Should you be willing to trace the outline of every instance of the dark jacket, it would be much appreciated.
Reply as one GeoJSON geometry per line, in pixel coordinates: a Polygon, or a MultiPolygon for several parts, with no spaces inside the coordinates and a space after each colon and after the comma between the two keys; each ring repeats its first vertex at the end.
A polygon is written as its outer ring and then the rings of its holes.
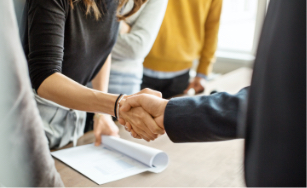
{"type": "Polygon", "coordinates": [[[306,1],[302,0],[289,1],[271,0],[262,33],[256,58],[251,86],[242,90],[237,95],[230,95],[226,93],[220,93],[210,96],[204,96],[172,99],[166,107],[164,123],[166,131],[172,141],[177,142],[190,142],[213,141],[241,138],[245,138],[245,178],[247,186],[286,186],[290,187],[297,186],[306,186],[306,1]]]}

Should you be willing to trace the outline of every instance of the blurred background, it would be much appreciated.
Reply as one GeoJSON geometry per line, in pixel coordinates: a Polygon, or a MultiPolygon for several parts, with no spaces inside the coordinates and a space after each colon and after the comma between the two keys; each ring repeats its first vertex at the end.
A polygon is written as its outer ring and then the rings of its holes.
{"type": "MultiPolygon", "coordinates": [[[[262,26],[269,0],[224,0],[223,4],[219,34],[218,47],[216,54],[216,61],[213,68],[213,75],[210,77],[213,78],[217,75],[214,74],[224,74],[232,71],[242,67],[252,67],[254,61],[262,26]]],[[[199,62],[195,61],[194,65],[194,69],[190,71],[191,76],[196,76],[195,68],[199,62]]]]}
{"type": "MultiPolygon", "coordinates": [[[[241,67],[252,67],[254,61],[262,26],[269,0],[224,0],[223,4],[219,34],[218,49],[216,53],[216,62],[214,65],[214,74],[223,74],[232,71],[241,67]]],[[[17,16],[18,23],[20,23],[23,10],[23,6],[26,0],[13,0],[17,16]]],[[[196,75],[195,68],[199,62],[195,61],[194,69],[191,70],[190,75],[194,76],[196,75]]]]}

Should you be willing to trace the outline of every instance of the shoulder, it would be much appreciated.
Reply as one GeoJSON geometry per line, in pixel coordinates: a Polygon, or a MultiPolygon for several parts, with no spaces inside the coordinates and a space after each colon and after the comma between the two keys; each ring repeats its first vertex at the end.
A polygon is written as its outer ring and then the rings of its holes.
{"type": "Polygon", "coordinates": [[[147,0],[147,3],[146,1],[145,5],[156,4],[167,4],[169,0],[147,0]]]}
{"type": "Polygon", "coordinates": [[[28,4],[29,10],[31,10],[31,8],[37,8],[37,7],[52,11],[56,12],[54,13],[67,12],[69,9],[70,4],[69,1],[71,0],[27,0],[28,4]]]}
{"type": "MultiPolygon", "coordinates": [[[[147,0],[142,6],[138,12],[137,14],[141,14],[143,15],[148,13],[152,18],[152,13],[156,13],[157,14],[161,12],[161,13],[163,12],[164,13],[168,3],[168,0],[147,0]]],[[[134,0],[130,0],[130,4],[128,4],[128,9],[132,8],[134,4],[133,1],[134,0]]]]}
{"type": "Polygon", "coordinates": [[[159,8],[161,9],[162,8],[168,4],[168,0],[149,0],[142,6],[147,7],[156,7],[160,6],[159,8]]]}

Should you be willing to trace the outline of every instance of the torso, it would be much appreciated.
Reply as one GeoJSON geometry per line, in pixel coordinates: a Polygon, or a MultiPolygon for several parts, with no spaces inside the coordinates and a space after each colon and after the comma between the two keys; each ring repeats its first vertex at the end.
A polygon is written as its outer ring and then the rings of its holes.
{"type": "Polygon", "coordinates": [[[102,13],[102,18],[98,21],[91,15],[86,16],[84,11],[80,5],[75,7],[73,10],[70,9],[66,22],[65,29],[64,58],[62,68],[62,73],[67,76],[84,85],[89,81],[91,81],[101,68],[111,51],[116,41],[119,23],[117,21],[116,14],[117,4],[115,0],[105,0],[107,8],[107,12],[102,13]]]}
{"type": "Polygon", "coordinates": [[[42,81],[54,72],[59,72],[79,83],[85,85],[95,77],[103,65],[111,51],[116,41],[119,23],[117,20],[116,14],[118,3],[116,0],[102,0],[105,2],[100,5],[104,11],[101,18],[97,21],[93,14],[85,16],[85,8],[82,2],[75,3],[74,8],[71,8],[68,0],[42,0],[28,0],[28,11],[25,13],[28,17],[28,21],[25,35],[24,44],[25,52],[28,59],[30,74],[33,88],[37,88],[42,81]]]}

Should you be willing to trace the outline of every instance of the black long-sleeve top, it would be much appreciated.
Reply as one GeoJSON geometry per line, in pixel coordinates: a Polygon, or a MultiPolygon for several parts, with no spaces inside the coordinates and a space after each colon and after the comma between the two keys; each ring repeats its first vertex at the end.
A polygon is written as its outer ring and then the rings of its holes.
{"type": "Polygon", "coordinates": [[[116,17],[116,13],[118,2],[113,0],[104,0],[98,1],[98,5],[102,12],[102,17],[97,21],[92,13],[91,15],[85,15],[85,7],[81,1],[75,4],[72,10],[68,0],[27,0],[26,8],[24,15],[28,17],[23,41],[24,47],[28,62],[30,76],[33,88],[37,90],[45,79],[56,72],[60,72],[68,77],[81,84],[85,85],[95,77],[103,65],[111,51],[116,40],[119,24],[116,17]]]}

